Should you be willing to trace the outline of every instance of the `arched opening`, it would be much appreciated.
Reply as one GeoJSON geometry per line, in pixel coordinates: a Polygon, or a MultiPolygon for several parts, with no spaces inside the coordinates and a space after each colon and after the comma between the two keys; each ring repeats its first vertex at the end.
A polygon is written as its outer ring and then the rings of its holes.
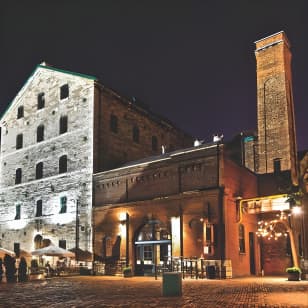
{"type": "Polygon", "coordinates": [[[39,249],[43,247],[42,244],[43,246],[43,237],[41,235],[37,234],[34,239],[34,245],[35,249],[39,249]]]}
{"type": "Polygon", "coordinates": [[[166,261],[171,255],[171,236],[169,230],[165,224],[158,220],[153,219],[149,220],[137,230],[134,243],[135,245],[135,275],[154,275],[156,272],[158,267],[166,261]]]}

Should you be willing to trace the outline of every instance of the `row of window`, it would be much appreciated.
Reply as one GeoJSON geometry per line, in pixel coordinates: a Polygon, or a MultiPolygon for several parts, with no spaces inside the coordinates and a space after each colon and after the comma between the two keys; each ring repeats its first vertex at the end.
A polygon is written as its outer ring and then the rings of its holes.
{"type": "MultiPolygon", "coordinates": [[[[42,92],[37,95],[37,109],[39,110],[44,108],[45,106],[45,94],[46,93],[42,92]]],[[[60,87],[60,98],[61,100],[69,97],[69,88],[68,84],[66,84],[60,87]]],[[[17,119],[19,119],[24,117],[24,106],[19,106],[17,110],[17,119]]]]}
{"type": "MultiPolygon", "coordinates": [[[[110,120],[110,131],[117,134],[118,132],[118,117],[112,114],[111,113],[110,120]]],[[[139,143],[140,139],[140,135],[139,128],[137,125],[134,125],[132,131],[132,139],[135,143],[139,143]]],[[[152,151],[157,151],[158,149],[158,140],[156,136],[152,136],[152,151]]]]}
{"type": "MultiPolygon", "coordinates": [[[[62,214],[67,213],[67,198],[66,196],[62,196],[61,198],[60,196],[60,203],[59,214],[62,214]]],[[[39,217],[43,216],[43,204],[42,200],[37,200],[36,205],[35,217],[39,217]]],[[[16,208],[15,220],[17,220],[21,219],[21,205],[17,203],[16,208]]]]}
{"type": "MultiPolygon", "coordinates": [[[[68,117],[66,116],[61,116],[59,122],[59,134],[63,134],[67,132],[68,128],[68,117]]],[[[37,134],[36,138],[37,142],[45,141],[44,140],[44,135],[45,129],[44,125],[39,125],[37,128],[37,134]]],[[[21,133],[16,136],[16,149],[20,149],[23,148],[23,134],[21,133]]]]}
{"type": "MultiPolygon", "coordinates": [[[[62,155],[59,159],[59,174],[67,172],[67,155],[62,155]]],[[[43,169],[44,165],[43,162],[39,162],[36,166],[36,179],[40,179],[43,178],[43,169]]],[[[17,168],[15,174],[15,184],[21,184],[22,182],[22,168],[17,168]]]]}

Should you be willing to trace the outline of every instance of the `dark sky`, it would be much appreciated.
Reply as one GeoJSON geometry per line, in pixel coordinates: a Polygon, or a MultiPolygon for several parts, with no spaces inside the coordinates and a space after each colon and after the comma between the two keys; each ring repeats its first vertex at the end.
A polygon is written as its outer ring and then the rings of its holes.
{"type": "Polygon", "coordinates": [[[154,111],[168,118],[179,127],[200,139],[211,142],[213,133],[223,133],[227,139],[244,130],[256,128],[256,77],[255,70],[254,41],[284,29],[291,43],[293,58],[293,84],[298,142],[298,149],[308,149],[308,137],[306,136],[308,107],[307,79],[308,65],[308,0],[258,0],[192,1],[154,0],[142,1],[126,0],[122,1],[62,0],[28,1],[2,0],[0,4],[0,113],[4,110],[20,89],[37,64],[44,61],[56,67],[95,76],[105,85],[128,97],[135,97],[146,104],[154,111]]]}

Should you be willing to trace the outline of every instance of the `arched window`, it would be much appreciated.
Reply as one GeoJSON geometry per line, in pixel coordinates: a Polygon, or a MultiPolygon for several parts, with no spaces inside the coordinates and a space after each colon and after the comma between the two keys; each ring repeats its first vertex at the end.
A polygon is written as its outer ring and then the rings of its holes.
{"type": "Polygon", "coordinates": [[[68,128],[68,117],[66,116],[61,116],[59,123],[59,133],[62,134],[67,132],[68,128]]]}
{"type": "Polygon", "coordinates": [[[245,253],[245,231],[244,226],[243,224],[239,224],[239,230],[238,228],[239,234],[239,252],[241,253],[245,253]]]}
{"type": "Polygon", "coordinates": [[[37,97],[37,108],[38,110],[44,108],[45,106],[45,95],[42,91],[42,93],[39,93],[37,97]]]}
{"type": "Polygon", "coordinates": [[[23,117],[24,117],[24,107],[23,106],[19,106],[17,112],[17,119],[19,119],[23,117]]]}
{"type": "Polygon", "coordinates": [[[152,151],[156,152],[158,149],[158,141],[156,136],[152,136],[152,151]]]}
{"type": "Polygon", "coordinates": [[[132,138],[133,136],[133,141],[137,143],[139,143],[139,130],[138,126],[134,126],[133,129],[133,134],[132,138]]]}
{"type": "Polygon", "coordinates": [[[37,249],[42,248],[43,246],[43,237],[39,234],[37,234],[34,239],[34,248],[37,249]]]}
{"type": "Polygon", "coordinates": [[[116,116],[112,114],[110,117],[110,130],[115,133],[118,133],[118,120],[117,116],[116,116]]]}
{"type": "Polygon", "coordinates": [[[40,142],[44,140],[44,125],[39,125],[37,128],[37,142],[40,142]]]}
{"type": "Polygon", "coordinates": [[[18,134],[16,137],[16,149],[21,149],[23,146],[23,134],[18,134]]]}
{"type": "Polygon", "coordinates": [[[22,170],[23,169],[20,168],[16,169],[15,176],[15,184],[20,184],[22,181],[22,170]]]}
{"type": "Polygon", "coordinates": [[[36,167],[36,179],[41,179],[43,176],[43,162],[41,162],[37,164],[36,167]]]}
{"type": "Polygon", "coordinates": [[[63,173],[67,172],[67,155],[64,155],[60,157],[59,160],[59,173],[63,173]]]}

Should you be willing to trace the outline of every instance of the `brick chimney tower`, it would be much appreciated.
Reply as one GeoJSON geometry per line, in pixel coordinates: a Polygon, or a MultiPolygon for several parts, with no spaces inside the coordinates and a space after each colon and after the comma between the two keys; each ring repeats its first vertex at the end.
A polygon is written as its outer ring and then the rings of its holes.
{"type": "Polygon", "coordinates": [[[282,31],[255,42],[256,46],[255,54],[256,58],[257,84],[257,102],[258,124],[258,168],[257,172],[261,174],[287,170],[291,171],[293,184],[297,184],[297,151],[294,116],[294,107],[292,89],[291,56],[290,45],[285,33],[282,31]]]}

